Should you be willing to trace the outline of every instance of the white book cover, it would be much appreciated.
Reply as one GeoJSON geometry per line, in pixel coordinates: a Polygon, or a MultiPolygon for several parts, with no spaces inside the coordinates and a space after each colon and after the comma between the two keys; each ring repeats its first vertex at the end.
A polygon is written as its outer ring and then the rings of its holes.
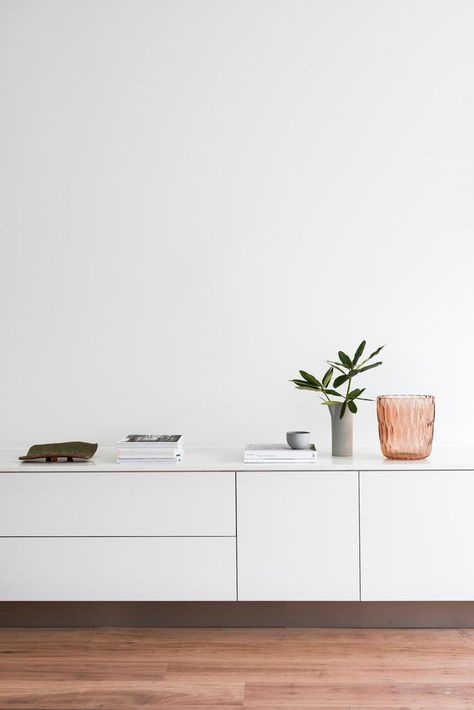
{"type": "Polygon", "coordinates": [[[310,448],[304,449],[293,449],[287,445],[283,444],[249,444],[245,450],[245,457],[258,458],[291,460],[309,459],[311,460],[317,457],[317,451],[313,443],[310,448]]]}
{"type": "Polygon", "coordinates": [[[120,447],[141,448],[147,449],[150,448],[162,449],[160,448],[174,448],[181,447],[183,438],[182,434],[128,434],[116,443],[120,447]]]}

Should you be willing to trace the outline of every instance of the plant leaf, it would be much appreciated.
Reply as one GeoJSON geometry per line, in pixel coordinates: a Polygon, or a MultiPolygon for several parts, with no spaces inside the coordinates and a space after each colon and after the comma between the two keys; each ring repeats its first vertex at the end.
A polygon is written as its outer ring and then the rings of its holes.
{"type": "Polygon", "coordinates": [[[324,375],[322,379],[322,383],[323,387],[327,387],[330,383],[334,371],[334,367],[330,367],[324,375]]]}
{"type": "Polygon", "coordinates": [[[352,400],[357,398],[364,392],[366,388],[362,388],[362,389],[357,388],[353,390],[347,395],[347,400],[352,400]]]}
{"type": "Polygon", "coordinates": [[[300,375],[309,383],[315,385],[319,388],[321,388],[321,383],[312,375],[311,374],[304,371],[300,370],[300,375]]]}
{"type": "Polygon", "coordinates": [[[316,392],[321,392],[320,388],[317,387],[308,383],[301,383],[295,382],[295,386],[300,389],[310,390],[316,392]]]}
{"type": "Polygon", "coordinates": [[[353,365],[357,365],[356,364],[360,358],[364,351],[366,345],[366,341],[364,340],[363,340],[358,347],[354,355],[353,360],[353,365]]]}
{"type": "Polygon", "coordinates": [[[381,352],[381,350],[386,346],[384,345],[378,348],[372,353],[371,353],[367,359],[368,360],[372,359],[374,357],[381,352]]]}
{"type": "Polygon", "coordinates": [[[355,402],[351,400],[349,401],[348,402],[348,407],[350,411],[354,414],[358,413],[357,412],[357,406],[355,402]]]}
{"type": "Polygon", "coordinates": [[[352,368],[352,362],[348,355],[342,351],[338,351],[338,356],[340,361],[345,367],[352,368]]]}
{"type": "Polygon", "coordinates": [[[347,403],[345,400],[344,403],[342,405],[340,415],[340,419],[342,419],[344,415],[346,410],[347,403]]]}
{"type": "Polygon", "coordinates": [[[322,404],[326,406],[333,406],[339,404],[340,404],[340,402],[332,401],[323,401],[322,404]]]}
{"type": "Polygon", "coordinates": [[[357,373],[365,372],[366,371],[379,366],[383,364],[382,361],[380,361],[364,367],[363,367],[357,370],[357,373]]]}
{"type": "Polygon", "coordinates": [[[342,363],[336,363],[331,361],[327,361],[328,363],[336,369],[343,374],[346,374],[344,369],[342,369],[341,364],[342,363]]]}
{"type": "Polygon", "coordinates": [[[338,387],[345,383],[349,378],[348,374],[338,376],[334,381],[333,384],[334,387],[338,387]]]}
{"type": "Polygon", "coordinates": [[[323,389],[324,393],[330,395],[334,396],[338,396],[342,397],[343,395],[336,391],[337,390],[329,389],[323,389]]]}

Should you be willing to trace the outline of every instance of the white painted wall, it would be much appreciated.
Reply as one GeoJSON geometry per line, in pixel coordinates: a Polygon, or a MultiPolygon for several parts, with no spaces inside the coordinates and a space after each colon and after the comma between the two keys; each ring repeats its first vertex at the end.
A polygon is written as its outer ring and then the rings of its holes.
{"type": "MultiPolygon", "coordinates": [[[[474,157],[474,2],[465,0],[0,0],[0,139],[1,439],[2,446],[75,438],[112,442],[129,430],[183,431],[188,444],[242,444],[250,440],[279,441],[287,429],[310,428],[320,446],[329,442],[329,415],[314,395],[292,389],[287,380],[303,368],[322,374],[325,358],[355,347],[364,336],[374,347],[386,341],[385,366],[363,377],[371,394],[412,391],[437,395],[437,444],[469,444],[474,423],[470,373],[474,347],[473,309],[474,157]]],[[[377,443],[375,407],[368,403],[356,421],[357,444],[377,443]]]]}

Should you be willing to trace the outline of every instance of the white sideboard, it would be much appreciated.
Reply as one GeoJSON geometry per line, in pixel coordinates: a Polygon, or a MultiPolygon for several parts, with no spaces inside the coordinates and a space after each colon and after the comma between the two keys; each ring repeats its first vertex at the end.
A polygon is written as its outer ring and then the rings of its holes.
{"type": "Polygon", "coordinates": [[[323,453],[314,465],[251,465],[242,463],[242,450],[187,450],[184,460],[175,470],[127,468],[115,463],[113,449],[101,449],[92,461],[72,464],[19,463],[19,451],[0,451],[0,601],[474,601],[474,565],[470,559],[474,538],[474,449],[437,450],[429,459],[418,462],[389,462],[376,449],[363,451],[351,459],[333,458],[323,453]]]}

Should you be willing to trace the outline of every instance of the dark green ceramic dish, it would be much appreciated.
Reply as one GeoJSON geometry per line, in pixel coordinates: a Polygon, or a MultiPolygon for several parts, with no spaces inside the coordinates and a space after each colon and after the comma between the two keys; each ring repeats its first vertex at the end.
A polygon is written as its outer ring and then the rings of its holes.
{"type": "Polygon", "coordinates": [[[18,457],[23,461],[34,461],[40,459],[44,459],[48,462],[58,462],[59,459],[65,459],[70,462],[74,461],[75,459],[84,460],[90,459],[97,451],[99,445],[85,442],[76,441],[74,442],[69,442],[45,444],[31,446],[26,455],[18,457]]]}

